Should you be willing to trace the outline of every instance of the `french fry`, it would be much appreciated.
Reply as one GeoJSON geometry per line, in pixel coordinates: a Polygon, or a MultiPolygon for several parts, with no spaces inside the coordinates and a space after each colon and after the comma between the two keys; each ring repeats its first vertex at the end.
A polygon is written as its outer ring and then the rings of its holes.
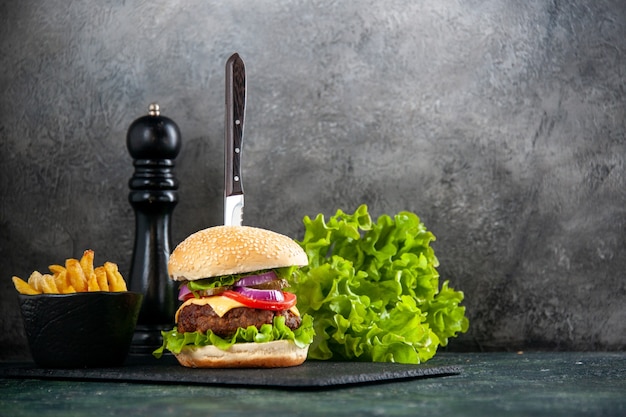
{"type": "Polygon", "coordinates": [[[94,251],[90,249],[84,251],[83,255],[80,260],[80,264],[86,274],[94,269],[93,263],[94,257],[94,251]]]}
{"type": "Polygon", "coordinates": [[[110,262],[105,262],[104,267],[106,271],[107,276],[107,280],[109,284],[109,291],[127,291],[127,287],[125,282],[123,278],[119,272],[117,264],[110,262]]]}
{"type": "Polygon", "coordinates": [[[59,290],[58,290],[53,276],[49,274],[44,274],[40,279],[43,294],[44,293],[48,293],[55,294],[59,293],[59,290]]]}
{"type": "Polygon", "coordinates": [[[67,281],[67,274],[65,269],[63,266],[63,270],[59,272],[55,272],[53,276],[56,286],[60,294],[61,293],[69,293],[68,289],[70,286],[68,282],[67,281]]]}
{"type": "Polygon", "coordinates": [[[88,277],[87,287],[87,291],[101,291],[101,289],[98,283],[97,278],[95,272],[92,272],[89,278],[88,277]]]}
{"type": "Polygon", "coordinates": [[[20,278],[16,276],[12,276],[12,280],[17,291],[22,294],[29,295],[33,295],[40,294],[41,292],[32,287],[29,283],[20,278]]]}
{"type": "Polygon", "coordinates": [[[79,262],[88,281],[92,279],[92,275],[94,275],[94,267],[93,262],[94,258],[94,254],[93,250],[85,250],[79,262]]]}
{"type": "Polygon", "coordinates": [[[40,293],[43,292],[42,278],[42,274],[41,273],[37,271],[33,271],[29,277],[28,280],[28,284],[36,290],[40,292],[40,293]]]}
{"type": "Polygon", "coordinates": [[[70,290],[71,285],[67,280],[67,272],[65,267],[57,264],[53,264],[48,267],[50,271],[53,275],[55,283],[59,293],[63,294],[68,293],[75,292],[72,286],[71,291],[70,290]]]}
{"type": "Polygon", "coordinates": [[[78,292],[107,291],[119,292],[127,290],[126,282],[118,269],[118,265],[112,262],[106,262],[103,266],[94,267],[94,251],[90,249],[84,251],[80,260],[72,258],[67,258],[64,265],[53,264],[48,267],[50,273],[44,274],[34,270],[26,281],[14,275],[12,279],[18,293],[32,295],[45,293],[48,294],[66,294],[78,292]]]}
{"type": "Polygon", "coordinates": [[[59,274],[65,271],[66,271],[65,267],[61,265],[55,264],[53,265],[49,265],[49,267],[48,267],[50,271],[51,272],[56,275],[57,274],[59,274]]]}
{"type": "Polygon", "coordinates": [[[105,269],[104,266],[100,266],[94,269],[97,282],[99,287],[101,291],[109,291],[109,285],[107,279],[107,274],[105,269]]]}
{"type": "Polygon", "coordinates": [[[71,258],[66,260],[66,266],[68,281],[77,292],[82,292],[87,291],[88,287],[87,284],[87,280],[78,260],[71,258]]]}
{"type": "Polygon", "coordinates": [[[84,273],[87,281],[87,291],[101,291],[94,271],[93,258],[94,260],[94,254],[93,250],[85,250],[79,262],[84,273]]]}

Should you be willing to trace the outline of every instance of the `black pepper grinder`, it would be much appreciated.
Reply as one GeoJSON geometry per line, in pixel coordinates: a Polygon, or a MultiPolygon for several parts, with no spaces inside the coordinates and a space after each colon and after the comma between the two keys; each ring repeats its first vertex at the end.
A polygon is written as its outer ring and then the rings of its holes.
{"type": "Polygon", "coordinates": [[[131,291],[141,292],[144,296],[130,352],[137,354],[149,354],[162,344],[161,331],[172,328],[177,305],[176,289],[167,271],[171,243],[170,232],[170,221],[172,212],[178,201],[178,182],[173,173],[174,161],[181,148],[181,137],[179,129],[175,122],[161,115],[158,104],[150,104],[148,115],[136,119],[130,126],[127,133],[127,147],[134,160],[135,171],[129,182],[129,201],[135,212],[136,223],[134,248],[129,277],[129,286],[131,291]]]}

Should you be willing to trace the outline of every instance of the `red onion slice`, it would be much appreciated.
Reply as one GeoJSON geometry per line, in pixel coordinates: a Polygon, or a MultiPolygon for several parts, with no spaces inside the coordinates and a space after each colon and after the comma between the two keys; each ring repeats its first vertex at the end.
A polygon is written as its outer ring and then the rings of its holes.
{"type": "Polygon", "coordinates": [[[285,298],[282,291],[276,290],[262,290],[245,287],[236,286],[233,290],[247,297],[255,300],[283,302],[285,298]]]}
{"type": "Polygon", "coordinates": [[[255,275],[249,275],[242,278],[235,282],[234,287],[250,287],[261,284],[278,279],[274,271],[269,271],[263,274],[255,275]]]}
{"type": "Polygon", "coordinates": [[[191,292],[186,284],[182,284],[184,285],[181,285],[179,290],[178,299],[180,301],[185,301],[186,298],[191,292]]]}

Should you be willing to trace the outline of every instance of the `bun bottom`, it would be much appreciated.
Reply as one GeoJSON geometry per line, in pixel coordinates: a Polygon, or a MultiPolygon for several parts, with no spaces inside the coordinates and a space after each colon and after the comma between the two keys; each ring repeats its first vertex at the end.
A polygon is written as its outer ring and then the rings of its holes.
{"type": "Polygon", "coordinates": [[[227,350],[223,350],[211,345],[202,347],[186,347],[179,353],[174,355],[182,366],[194,368],[271,368],[297,366],[303,363],[307,357],[308,347],[302,348],[297,347],[292,341],[281,340],[263,343],[243,343],[235,344],[227,350]]]}

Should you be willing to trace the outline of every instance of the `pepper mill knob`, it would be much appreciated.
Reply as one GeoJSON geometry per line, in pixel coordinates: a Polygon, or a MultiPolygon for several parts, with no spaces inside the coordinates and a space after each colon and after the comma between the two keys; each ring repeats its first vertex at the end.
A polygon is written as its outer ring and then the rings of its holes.
{"type": "Polygon", "coordinates": [[[137,160],[150,159],[175,159],[179,152],[181,147],[181,136],[180,131],[176,123],[172,120],[164,116],[160,116],[160,108],[158,104],[152,103],[149,107],[149,111],[148,115],[138,118],[130,125],[127,135],[127,145],[129,152],[133,158],[137,160]]]}
{"type": "Polygon", "coordinates": [[[161,345],[161,331],[172,327],[177,306],[176,289],[167,272],[171,243],[170,231],[171,227],[171,214],[178,201],[178,182],[173,173],[174,161],[181,148],[181,133],[175,122],[165,116],[161,116],[158,104],[150,104],[148,114],[137,119],[130,126],[127,133],[127,148],[134,161],[135,172],[129,182],[129,201],[135,212],[136,223],[134,248],[129,277],[129,287],[131,291],[141,292],[144,296],[130,353],[148,354],[161,345]]]}

